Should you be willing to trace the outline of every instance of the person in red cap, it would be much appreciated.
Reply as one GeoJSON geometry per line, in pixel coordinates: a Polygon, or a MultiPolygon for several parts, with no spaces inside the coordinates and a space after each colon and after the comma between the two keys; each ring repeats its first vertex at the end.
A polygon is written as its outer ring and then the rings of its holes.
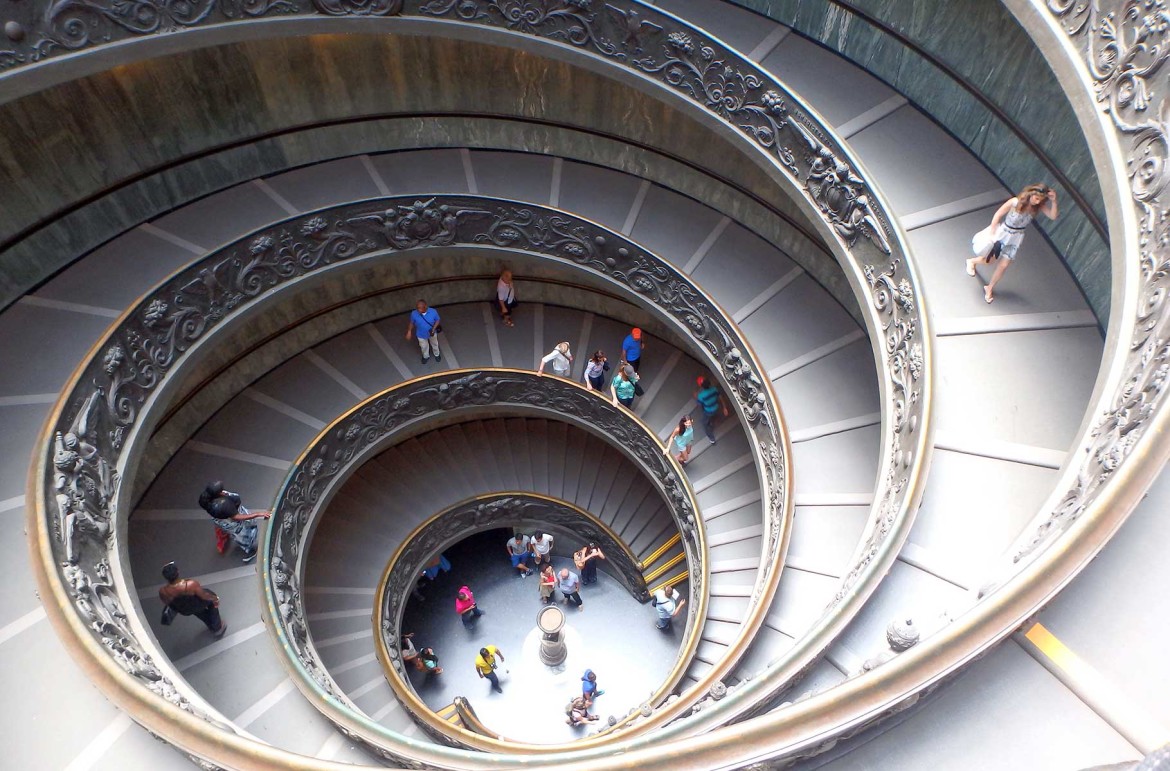
{"type": "Polygon", "coordinates": [[[642,329],[634,327],[622,343],[623,359],[637,372],[639,369],[643,348],[644,347],[642,329]]]}

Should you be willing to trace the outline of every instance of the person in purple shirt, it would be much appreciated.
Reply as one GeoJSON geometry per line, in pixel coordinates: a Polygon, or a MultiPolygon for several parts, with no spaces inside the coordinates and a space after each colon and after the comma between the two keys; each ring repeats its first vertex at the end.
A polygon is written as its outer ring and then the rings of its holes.
{"type": "Polygon", "coordinates": [[[441,319],[436,309],[428,307],[426,302],[420,299],[416,304],[416,309],[411,313],[405,338],[409,341],[414,335],[420,347],[422,364],[428,364],[432,351],[436,362],[441,362],[441,354],[437,335],[441,330],[441,319]]]}
{"type": "Polygon", "coordinates": [[[639,328],[633,328],[622,343],[623,359],[637,372],[639,369],[642,352],[644,346],[642,330],[639,328]]]}

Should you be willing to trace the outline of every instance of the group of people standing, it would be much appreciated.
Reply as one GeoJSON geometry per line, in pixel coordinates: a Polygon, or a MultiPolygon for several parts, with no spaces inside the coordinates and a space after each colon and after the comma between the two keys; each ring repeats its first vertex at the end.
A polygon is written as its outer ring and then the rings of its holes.
{"type": "MultiPolygon", "coordinates": [[[[609,391],[613,404],[631,408],[635,397],[643,394],[638,371],[644,346],[642,329],[632,328],[622,344],[622,358],[614,375],[609,380],[609,391]]],[[[537,370],[538,374],[543,375],[547,366],[552,374],[567,379],[571,378],[574,359],[569,342],[563,341],[556,344],[551,352],[540,360],[537,370]]],[[[600,393],[605,391],[607,375],[611,368],[604,350],[598,349],[593,353],[583,369],[583,382],[588,389],[600,393]]]]}
{"type": "Polygon", "coordinates": [[[583,602],[580,596],[580,586],[597,583],[597,561],[608,559],[597,543],[591,541],[573,554],[574,565],[580,573],[564,568],[557,573],[552,566],[551,555],[554,539],[552,535],[538,530],[531,536],[518,532],[506,542],[505,548],[513,568],[517,570],[520,577],[529,577],[539,570],[540,575],[538,590],[543,604],[550,604],[555,601],[555,593],[560,590],[564,602],[583,610],[583,602]]]}

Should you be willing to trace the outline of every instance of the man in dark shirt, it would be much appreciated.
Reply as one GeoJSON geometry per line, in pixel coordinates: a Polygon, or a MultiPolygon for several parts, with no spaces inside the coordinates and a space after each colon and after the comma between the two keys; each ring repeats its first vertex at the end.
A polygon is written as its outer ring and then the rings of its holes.
{"type": "Polygon", "coordinates": [[[163,567],[162,574],[168,583],[159,590],[159,597],[163,604],[172,608],[177,614],[187,616],[193,615],[201,619],[217,639],[222,638],[228,628],[219,615],[219,599],[216,594],[202,587],[199,582],[193,579],[182,579],[176,564],[172,562],[163,567]]]}

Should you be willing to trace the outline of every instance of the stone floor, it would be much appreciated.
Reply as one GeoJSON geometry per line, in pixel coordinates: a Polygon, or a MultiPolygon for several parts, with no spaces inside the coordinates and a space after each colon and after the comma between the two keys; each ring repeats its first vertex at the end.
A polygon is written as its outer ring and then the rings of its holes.
{"type": "MultiPolygon", "coordinates": [[[[620,716],[637,707],[655,690],[674,665],[685,626],[685,613],[677,617],[672,634],[657,631],[653,607],[639,603],[615,581],[600,570],[598,583],[582,588],[583,612],[564,605],[569,655],[564,665],[553,670],[538,659],[539,632],[535,632],[539,601],[537,577],[521,578],[512,569],[503,549],[511,531],[498,530],[475,535],[445,552],[454,567],[425,588],[426,601],[410,600],[404,618],[404,630],[415,632],[415,647],[433,646],[445,673],[429,678],[412,670],[412,682],[421,698],[435,711],[449,705],[455,696],[466,696],[485,725],[510,739],[536,743],[561,743],[580,738],[603,726],[609,716],[620,716]],[[605,694],[597,699],[593,709],[602,718],[591,727],[571,728],[565,723],[564,707],[580,690],[580,678],[587,667],[593,669],[605,694]],[[478,677],[473,663],[479,648],[489,644],[499,646],[509,673],[501,678],[503,694],[494,693],[489,682],[478,677]],[[454,595],[462,584],[470,585],[484,614],[469,631],[454,612],[454,595]]],[[[555,568],[572,567],[569,559],[555,559],[555,568]]]]}

